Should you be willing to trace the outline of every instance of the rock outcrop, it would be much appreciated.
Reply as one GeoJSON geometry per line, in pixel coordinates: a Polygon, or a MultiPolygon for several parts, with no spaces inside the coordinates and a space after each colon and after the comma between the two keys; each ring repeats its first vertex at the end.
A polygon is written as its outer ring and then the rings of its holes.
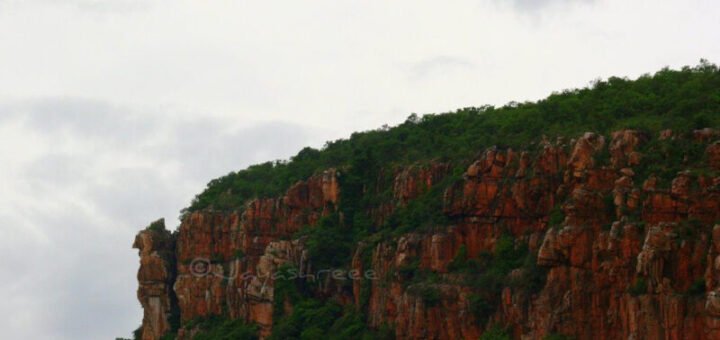
{"type": "MultiPolygon", "coordinates": [[[[268,335],[272,324],[272,280],[267,279],[274,267],[268,267],[269,257],[280,251],[287,251],[288,244],[277,241],[291,236],[302,227],[315,224],[319,218],[334,211],[339,198],[338,173],[332,169],[290,187],[284,197],[260,199],[249,202],[243,211],[222,212],[210,210],[190,213],[181,224],[176,235],[177,249],[173,254],[177,259],[177,277],[171,281],[170,289],[177,297],[181,321],[185,323],[200,318],[225,314],[233,318],[241,318],[259,325],[262,335],[268,335]]],[[[154,326],[146,339],[156,339],[170,328],[161,321],[158,328],[154,326]]],[[[152,270],[160,271],[166,270],[155,266],[161,264],[156,260],[146,266],[141,265],[141,272],[152,270]]],[[[156,313],[151,304],[147,309],[143,303],[146,315],[156,313]]],[[[148,239],[147,230],[138,234],[138,239],[148,239]]],[[[151,291],[146,286],[141,279],[141,291],[151,291]]],[[[159,296],[168,296],[168,292],[158,292],[159,296]]],[[[300,260],[296,256],[285,260],[300,260]]],[[[141,251],[141,259],[146,259],[141,251]]]]}
{"type": "MultiPolygon", "coordinates": [[[[556,333],[583,339],[720,339],[720,224],[720,145],[714,131],[698,130],[691,137],[691,143],[702,143],[708,172],[680,171],[670,179],[646,171],[645,162],[653,158],[642,147],[652,138],[635,130],[623,130],[606,137],[588,132],[576,140],[541,141],[530,152],[490,147],[476,160],[469,163],[462,177],[449,184],[442,197],[442,213],[449,223],[357,245],[347,269],[359,273],[371,270],[373,277],[353,280],[349,290],[329,279],[316,285],[320,296],[360,306],[366,314],[369,328],[391,325],[398,339],[446,339],[477,338],[493,325],[502,325],[514,338],[537,339],[556,333]],[[492,263],[501,249],[522,257],[509,268],[494,268],[492,263]],[[482,286],[500,281],[497,287],[482,286]]],[[[273,274],[287,262],[304,274],[314,273],[304,239],[292,239],[297,231],[336,211],[342,195],[338,171],[330,170],[293,185],[283,197],[252,200],[242,210],[230,212],[200,211],[190,214],[177,229],[175,263],[159,254],[173,250],[175,240],[148,230],[139,233],[135,246],[141,250],[140,288],[138,294],[144,309],[143,339],[156,339],[169,329],[169,316],[175,294],[182,322],[209,315],[224,315],[258,324],[262,337],[272,333],[275,299],[273,274]]],[[[452,164],[437,162],[395,170],[388,201],[379,203],[366,213],[377,226],[386,222],[391,214],[446,180],[453,170],[452,164]]],[[[660,135],[666,143],[682,138],[668,130],[660,135]]],[[[293,310],[288,301],[281,301],[286,310],[293,310]]]]}
{"type": "Polygon", "coordinates": [[[154,222],[136,236],[133,247],[139,250],[140,266],[137,276],[139,285],[137,295],[144,311],[141,333],[142,340],[151,340],[158,339],[171,329],[170,321],[176,308],[176,301],[172,286],[175,279],[175,241],[169,231],[165,230],[164,219],[154,222]]]}

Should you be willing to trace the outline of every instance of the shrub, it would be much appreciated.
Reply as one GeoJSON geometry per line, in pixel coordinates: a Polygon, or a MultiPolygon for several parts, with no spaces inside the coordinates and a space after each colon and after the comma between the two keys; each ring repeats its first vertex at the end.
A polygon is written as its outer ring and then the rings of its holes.
{"type": "Polygon", "coordinates": [[[160,219],[158,220],[153,222],[146,228],[149,230],[155,232],[166,232],[165,223],[164,224],[164,219],[160,219]]]}
{"type": "Polygon", "coordinates": [[[511,337],[506,330],[496,325],[492,327],[487,330],[481,335],[480,340],[511,340],[511,337]]]}
{"type": "Polygon", "coordinates": [[[642,295],[647,293],[648,287],[647,282],[645,278],[637,278],[634,283],[629,289],[629,293],[633,296],[637,296],[642,295]]]}
{"type": "Polygon", "coordinates": [[[517,281],[511,282],[511,285],[516,288],[520,288],[531,294],[538,293],[545,285],[547,274],[547,268],[538,266],[536,254],[532,253],[528,253],[524,261],[522,268],[522,275],[517,281]]]}
{"type": "Polygon", "coordinates": [[[133,339],[136,340],[141,340],[142,338],[143,328],[141,324],[137,329],[133,331],[133,339]]]}
{"type": "Polygon", "coordinates": [[[496,302],[490,299],[487,294],[473,294],[469,296],[470,310],[481,325],[486,321],[495,312],[496,308],[496,302]]]}
{"type": "Polygon", "coordinates": [[[258,334],[258,329],[256,325],[247,324],[241,319],[233,320],[217,317],[204,318],[206,319],[197,320],[196,326],[200,329],[199,333],[193,337],[193,340],[252,340],[259,339],[258,334]]]}
{"type": "Polygon", "coordinates": [[[416,275],[419,269],[420,264],[419,260],[414,260],[409,263],[402,265],[397,268],[398,274],[405,280],[412,280],[416,275]]]}
{"type": "Polygon", "coordinates": [[[695,281],[694,281],[687,291],[687,294],[693,296],[697,296],[705,294],[706,290],[706,284],[704,279],[699,279],[695,281]]]}
{"type": "Polygon", "coordinates": [[[565,216],[560,206],[561,205],[557,205],[549,212],[549,216],[548,225],[551,227],[561,226],[565,219],[565,216]]]}
{"type": "Polygon", "coordinates": [[[440,291],[437,287],[433,286],[424,286],[419,288],[419,292],[420,296],[425,304],[430,307],[437,306],[441,300],[441,296],[440,291]]]}
{"type": "Polygon", "coordinates": [[[464,244],[459,247],[457,252],[451,261],[448,265],[448,271],[459,271],[468,268],[467,249],[464,244]]]}
{"type": "Polygon", "coordinates": [[[316,226],[306,228],[298,235],[306,235],[307,239],[306,243],[310,258],[316,269],[335,269],[340,268],[348,264],[354,244],[354,238],[352,232],[345,226],[341,224],[339,214],[335,213],[324,217],[319,220],[316,226]]]}

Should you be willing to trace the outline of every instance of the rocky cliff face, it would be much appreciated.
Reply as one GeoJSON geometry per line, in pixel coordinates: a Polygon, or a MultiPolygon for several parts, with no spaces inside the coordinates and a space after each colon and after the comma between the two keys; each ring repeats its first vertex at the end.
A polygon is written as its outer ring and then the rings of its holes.
{"type": "MultiPolygon", "coordinates": [[[[442,212],[449,223],[357,245],[348,268],[360,273],[372,269],[373,278],[353,281],[351,290],[331,289],[333,278],[322,284],[323,294],[343,303],[354,303],[366,310],[368,327],[392,326],[398,339],[444,339],[477,338],[494,324],[506,328],[514,338],[540,339],[553,333],[585,339],[720,339],[720,224],[720,140],[713,130],[699,130],[686,142],[702,148],[701,171],[680,171],[667,179],[653,171],[654,156],[641,151],[649,143],[680,138],[667,131],[654,137],[632,130],[623,130],[606,137],[588,132],[576,140],[542,141],[524,151],[490,148],[467,167],[462,177],[444,191],[442,212]],[[503,269],[497,264],[510,258],[518,254],[518,262],[503,269]]],[[[201,211],[190,214],[182,223],[174,240],[147,229],[139,234],[135,242],[141,257],[138,296],[144,308],[143,339],[156,339],[169,330],[169,320],[175,295],[182,322],[209,315],[223,315],[259,324],[262,337],[270,334],[273,326],[274,272],[287,262],[304,272],[313,272],[303,239],[291,239],[297,230],[336,210],[341,199],[340,171],[329,170],[291,187],[283,197],[250,201],[242,212],[201,211]],[[173,252],[175,259],[163,258],[162,253],[173,252]]],[[[453,171],[449,164],[436,162],[397,171],[392,186],[392,199],[367,212],[378,225],[393,212],[437,185],[453,171]]],[[[181,329],[179,337],[188,337],[192,329],[181,329]]],[[[685,163],[671,165],[685,170],[685,163]]]]}
{"type": "Polygon", "coordinates": [[[172,289],[172,285],[175,280],[175,241],[172,235],[165,229],[164,220],[158,220],[137,235],[132,247],[139,250],[140,266],[137,276],[139,285],[137,295],[144,311],[141,333],[142,340],[151,340],[159,338],[171,329],[172,314],[177,305],[175,295],[172,289]]]}
{"type": "MultiPolygon", "coordinates": [[[[322,216],[331,212],[337,202],[339,193],[336,170],[329,170],[304,182],[299,182],[289,189],[284,197],[272,199],[260,199],[249,202],[244,211],[230,213],[210,211],[194,212],[181,223],[176,236],[177,249],[173,252],[177,260],[177,276],[172,278],[167,275],[167,263],[150,253],[154,250],[152,243],[142,243],[155,235],[148,229],[138,234],[135,247],[141,249],[141,269],[138,275],[141,287],[138,293],[146,315],[143,321],[144,339],[157,339],[169,329],[166,321],[168,312],[165,302],[171,293],[177,296],[180,318],[183,324],[195,319],[217,315],[226,315],[232,318],[242,318],[260,326],[261,335],[268,335],[272,326],[273,282],[271,272],[284,261],[301,261],[297,254],[302,252],[297,242],[283,241],[304,226],[312,225],[322,216]],[[170,289],[160,283],[171,282],[170,289]]],[[[179,331],[180,337],[189,337],[191,329],[179,331]]]]}

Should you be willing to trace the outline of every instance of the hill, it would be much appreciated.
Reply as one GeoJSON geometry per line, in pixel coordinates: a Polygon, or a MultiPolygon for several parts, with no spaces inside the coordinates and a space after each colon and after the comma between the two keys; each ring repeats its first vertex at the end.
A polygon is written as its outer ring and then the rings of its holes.
{"type": "Polygon", "coordinates": [[[634,80],[614,77],[586,88],[559,92],[537,102],[460,109],[451,113],[410,117],[401,125],[353,134],[347,139],[329,142],[320,150],[305,148],[290,160],[264,163],[213,180],[181,214],[182,225],[171,233],[159,220],[139,233],[134,244],[141,256],[138,297],[144,309],[143,326],[135,333],[141,339],[252,339],[340,339],[579,338],[663,338],[710,339],[720,337],[720,243],[720,69],[705,61],[679,70],[664,69],[634,80]]]}

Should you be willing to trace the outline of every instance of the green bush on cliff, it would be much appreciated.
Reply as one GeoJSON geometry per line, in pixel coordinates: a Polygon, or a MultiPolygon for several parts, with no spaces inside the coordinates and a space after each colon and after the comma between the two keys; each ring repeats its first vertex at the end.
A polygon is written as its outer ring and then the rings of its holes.
{"type": "Polygon", "coordinates": [[[543,338],[543,340],[571,340],[574,338],[572,337],[557,333],[551,333],[543,338]]]}
{"type": "Polygon", "coordinates": [[[409,202],[404,206],[398,207],[389,217],[385,222],[384,228],[393,229],[393,234],[398,235],[417,230],[426,231],[434,227],[447,225],[450,221],[443,211],[443,194],[448,187],[459,180],[459,176],[450,175],[434,185],[427,191],[409,202]]]}
{"type": "Polygon", "coordinates": [[[647,294],[648,286],[647,282],[645,278],[639,277],[641,278],[637,278],[630,288],[629,287],[628,291],[632,296],[637,296],[647,294]]]}
{"type": "Polygon", "coordinates": [[[556,206],[550,211],[549,216],[548,224],[553,227],[559,226],[564,222],[565,218],[565,216],[560,206],[556,206]]]}
{"type": "Polygon", "coordinates": [[[357,240],[347,225],[343,225],[338,214],[335,213],[321,218],[315,226],[306,228],[295,236],[307,236],[306,246],[314,266],[317,270],[331,270],[343,268],[349,265],[352,248],[357,240]]]}
{"type": "Polygon", "coordinates": [[[368,329],[364,315],[353,306],[347,306],[343,309],[338,303],[331,301],[323,301],[312,298],[308,298],[294,305],[291,314],[274,319],[273,331],[269,340],[287,340],[291,339],[310,340],[325,338],[333,340],[354,339],[394,339],[394,333],[386,327],[375,330],[368,329]]]}
{"type": "Polygon", "coordinates": [[[455,255],[448,265],[448,271],[452,272],[461,270],[468,267],[468,261],[467,248],[463,243],[459,248],[455,255]]]}
{"type": "Polygon", "coordinates": [[[671,138],[662,140],[654,138],[640,146],[639,149],[643,156],[642,162],[633,169],[637,172],[635,180],[641,183],[651,175],[655,175],[659,180],[659,187],[669,188],[671,182],[677,175],[681,171],[688,169],[698,168],[704,160],[705,156],[705,144],[695,142],[688,134],[689,131],[680,131],[682,138],[671,138]],[[685,132],[683,137],[681,132],[685,132]]]}
{"type": "MultiPolygon", "coordinates": [[[[242,319],[231,320],[223,317],[213,316],[212,317],[197,319],[184,326],[189,329],[195,328],[200,331],[193,337],[193,340],[252,340],[259,339],[257,326],[245,323],[242,319]]],[[[173,337],[173,334],[168,335],[173,337]]]]}
{"type": "Polygon", "coordinates": [[[702,295],[706,293],[706,285],[705,280],[701,278],[694,281],[686,293],[689,295],[694,296],[698,296],[702,295]]]}
{"type": "Polygon", "coordinates": [[[480,336],[480,340],[508,340],[512,339],[510,335],[507,330],[496,325],[492,327],[487,330],[480,336]]]}

